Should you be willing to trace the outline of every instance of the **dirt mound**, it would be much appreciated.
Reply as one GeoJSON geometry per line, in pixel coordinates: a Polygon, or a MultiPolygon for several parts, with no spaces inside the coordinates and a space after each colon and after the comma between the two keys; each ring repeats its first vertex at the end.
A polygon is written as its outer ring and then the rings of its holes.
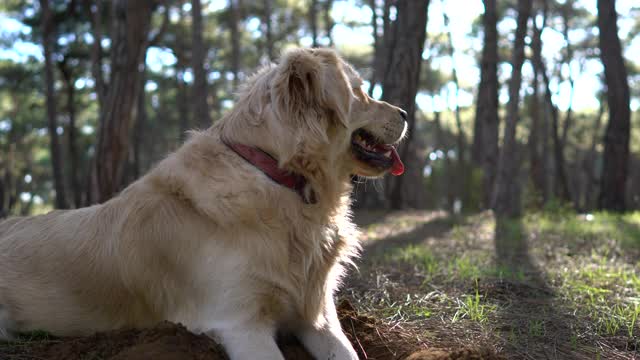
{"type": "MultiPolygon", "coordinates": [[[[140,359],[169,360],[198,360],[203,359],[223,360],[227,359],[223,349],[207,336],[192,334],[182,326],[167,322],[163,322],[152,328],[141,330],[128,329],[95,334],[87,337],[65,338],[36,342],[30,345],[22,342],[10,348],[23,350],[7,356],[8,359],[41,359],[56,360],[89,359],[127,360],[140,359]]],[[[0,347],[0,358],[5,358],[2,349],[5,347],[0,347]]]]}
{"type": "Polygon", "coordinates": [[[449,351],[445,350],[425,350],[414,353],[405,359],[407,360],[503,360],[505,358],[496,354],[491,348],[467,348],[463,349],[449,351]]]}
{"type": "MultiPolygon", "coordinates": [[[[228,360],[223,348],[207,336],[190,333],[185,327],[164,321],[153,328],[141,330],[121,330],[103,333],[98,333],[88,337],[49,339],[37,341],[24,341],[0,344],[0,359],[15,360],[38,359],[56,360],[93,359],[118,360],[139,360],[143,359],[164,360],[228,360]]],[[[492,352],[485,352],[481,350],[435,351],[426,351],[408,334],[389,328],[372,318],[358,314],[348,301],[343,301],[338,308],[339,317],[346,335],[353,344],[361,359],[376,360],[391,360],[407,358],[413,360],[462,360],[497,359],[492,352]]],[[[286,359],[291,360],[314,360],[295,338],[285,337],[277,341],[286,359]]]]}
{"type": "Polygon", "coordinates": [[[358,314],[349,302],[345,300],[338,305],[338,313],[343,330],[353,345],[361,359],[373,359],[380,360],[403,359],[414,351],[418,350],[420,345],[416,343],[415,339],[409,340],[402,333],[388,329],[376,319],[358,314]]]}

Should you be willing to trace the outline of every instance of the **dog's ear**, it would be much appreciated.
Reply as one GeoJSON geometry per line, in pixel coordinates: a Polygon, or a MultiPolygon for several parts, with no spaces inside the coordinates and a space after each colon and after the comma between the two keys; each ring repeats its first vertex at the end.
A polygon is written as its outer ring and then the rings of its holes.
{"type": "Polygon", "coordinates": [[[333,50],[320,49],[320,55],[324,56],[325,60],[328,65],[327,70],[324,75],[324,83],[322,99],[326,108],[331,110],[332,114],[330,114],[336,121],[339,124],[345,127],[348,127],[348,118],[350,111],[353,94],[350,88],[350,83],[343,69],[344,63],[333,50]]]}
{"type": "MultiPolygon", "coordinates": [[[[290,51],[284,55],[276,76],[272,90],[272,96],[281,118],[299,119],[303,121],[313,121],[330,111],[328,115],[346,127],[350,104],[350,95],[345,76],[341,69],[341,62],[333,51],[321,49],[297,49],[290,51]]],[[[312,128],[320,124],[309,123],[312,128]]]]}
{"type": "Polygon", "coordinates": [[[306,117],[309,111],[318,111],[320,105],[319,101],[322,97],[322,65],[319,59],[315,58],[310,50],[300,49],[296,49],[285,54],[278,68],[277,74],[273,84],[272,92],[276,107],[279,112],[280,117],[290,118],[293,117],[306,117]]]}

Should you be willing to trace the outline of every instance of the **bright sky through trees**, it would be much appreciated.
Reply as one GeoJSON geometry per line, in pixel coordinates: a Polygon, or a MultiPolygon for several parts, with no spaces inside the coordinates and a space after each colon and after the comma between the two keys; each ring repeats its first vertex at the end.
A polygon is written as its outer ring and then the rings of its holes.
{"type": "MultiPolygon", "coordinates": [[[[481,50],[482,42],[471,36],[472,22],[483,13],[483,5],[481,0],[444,0],[431,2],[429,13],[428,30],[430,35],[445,32],[442,13],[444,9],[450,18],[453,43],[455,50],[455,62],[462,89],[459,98],[461,107],[471,106],[474,100],[472,92],[479,82],[479,68],[476,58],[481,50]]],[[[372,44],[373,40],[370,23],[371,11],[369,7],[358,7],[354,0],[334,1],[332,15],[337,22],[332,32],[338,49],[372,44]],[[350,27],[345,24],[362,22],[363,26],[350,27]]],[[[586,60],[582,73],[578,71],[579,65],[577,60],[572,61],[571,66],[576,78],[575,84],[574,109],[578,111],[596,109],[599,105],[596,94],[602,87],[599,77],[603,70],[600,59],[586,60]]],[[[9,47],[0,48],[0,58],[8,58],[18,61],[25,61],[30,55],[42,60],[42,51],[39,45],[18,40],[9,47]]],[[[543,34],[543,55],[547,60],[558,59],[565,44],[561,32],[546,28],[543,34]]],[[[634,0],[618,0],[616,4],[619,15],[619,37],[626,39],[635,21],[630,15],[634,0]]],[[[454,108],[454,97],[445,95],[447,90],[453,92],[453,83],[433,99],[423,93],[418,95],[417,102],[423,111],[431,112],[434,105],[440,111],[445,105],[443,99],[449,98],[449,107],[454,108]]],[[[163,66],[172,65],[175,61],[174,56],[168,51],[153,47],[149,49],[147,61],[152,71],[159,71],[163,66]]],[[[27,33],[30,29],[13,18],[0,14],[0,33],[7,34],[27,33]]],[[[567,81],[559,83],[554,79],[552,83],[555,101],[561,110],[565,110],[568,106],[570,89],[567,81]]],[[[630,61],[640,59],[640,38],[634,38],[626,48],[625,57],[630,61]]],[[[450,74],[452,64],[451,57],[439,56],[432,61],[433,68],[450,74]]],[[[499,24],[499,29],[502,34],[512,33],[515,28],[515,19],[506,16],[499,24]]],[[[584,8],[594,15],[596,14],[596,0],[579,0],[576,5],[584,8]]],[[[590,29],[572,29],[569,35],[573,41],[580,41],[590,29]]],[[[212,0],[206,11],[215,11],[225,8],[227,0],[212,0]]],[[[500,68],[502,80],[508,78],[511,67],[505,63],[500,68]]],[[[529,80],[532,75],[532,67],[526,63],[523,69],[524,78],[529,80]]],[[[500,94],[500,101],[505,103],[509,100],[504,87],[500,94]]],[[[309,46],[312,39],[303,36],[300,40],[302,46],[309,46]]],[[[635,111],[640,105],[638,99],[632,99],[631,109],[635,111]]],[[[259,33],[259,26],[252,27],[250,19],[247,27],[259,33]]],[[[425,58],[429,56],[428,48],[424,54],[425,58]]],[[[563,69],[564,74],[569,69],[563,69]]],[[[221,74],[212,74],[217,77],[221,74]]]]}

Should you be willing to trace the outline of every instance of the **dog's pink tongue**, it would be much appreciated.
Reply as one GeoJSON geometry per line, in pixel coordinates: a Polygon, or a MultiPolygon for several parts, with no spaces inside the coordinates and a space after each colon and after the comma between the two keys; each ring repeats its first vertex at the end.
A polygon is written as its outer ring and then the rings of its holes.
{"type": "Polygon", "coordinates": [[[395,148],[396,147],[391,147],[391,155],[393,162],[391,173],[392,175],[397,176],[402,175],[404,172],[404,165],[400,158],[399,154],[398,153],[395,148]]]}

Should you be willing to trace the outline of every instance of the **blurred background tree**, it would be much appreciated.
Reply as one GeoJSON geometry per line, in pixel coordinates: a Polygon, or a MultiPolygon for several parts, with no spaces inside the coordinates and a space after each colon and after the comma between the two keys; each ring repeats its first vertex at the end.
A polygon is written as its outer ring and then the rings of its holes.
{"type": "Polygon", "coordinates": [[[411,135],[399,150],[407,165],[406,175],[374,182],[356,178],[355,206],[387,208],[441,208],[456,213],[492,208],[511,217],[528,208],[570,206],[582,212],[598,208],[620,211],[640,208],[640,36],[640,7],[631,0],[521,0],[517,1],[393,0],[212,0],[192,1],[5,0],[0,7],[0,217],[47,212],[53,208],[81,207],[106,200],[140,176],[184,140],[188,129],[207,127],[232,107],[237,86],[260,67],[274,60],[287,48],[298,46],[334,47],[362,72],[369,95],[392,102],[407,109],[411,135]]]}

